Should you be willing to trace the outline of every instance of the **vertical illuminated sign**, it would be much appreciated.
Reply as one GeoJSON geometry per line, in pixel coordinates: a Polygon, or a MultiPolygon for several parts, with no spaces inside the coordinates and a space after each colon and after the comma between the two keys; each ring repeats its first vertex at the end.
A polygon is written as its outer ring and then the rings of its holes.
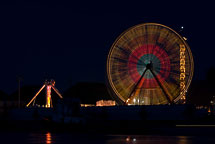
{"type": "MultiPolygon", "coordinates": [[[[186,51],[185,45],[180,45],[180,92],[182,93],[185,89],[185,71],[186,73],[185,64],[185,49],[186,51]]],[[[185,100],[185,94],[184,94],[181,99],[184,100],[185,100]]]]}

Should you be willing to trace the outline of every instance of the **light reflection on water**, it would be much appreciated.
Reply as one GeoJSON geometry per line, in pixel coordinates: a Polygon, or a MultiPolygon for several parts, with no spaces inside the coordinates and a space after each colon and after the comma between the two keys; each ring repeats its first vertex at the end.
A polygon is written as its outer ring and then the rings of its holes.
{"type": "Polygon", "coordinates": [[[116,136],[114,139],[114,136],[111,138],[107,140],[106,144],[189,144],[194,143],[194,140],[193,142],[192,137],[186,136],[150,136],[138,135],[128,136],[124,138],[123,134],[122,136],[116,136]]]}
{"type": "Polygon", "coordinates": [[[112,135],[84,134],[59,133],[53,133],[49,132],[43,133],[25,133],[11,132],[3,133],[5,132],[0,132],[0,139],[1,139],[0,143],[34,143],[51,144],[60,143],[89,144],[194,144],[211,143],[215,143],[215,138],[211,136],[212,137],[204,136],[160,136],[140,135],[112,135]]]}

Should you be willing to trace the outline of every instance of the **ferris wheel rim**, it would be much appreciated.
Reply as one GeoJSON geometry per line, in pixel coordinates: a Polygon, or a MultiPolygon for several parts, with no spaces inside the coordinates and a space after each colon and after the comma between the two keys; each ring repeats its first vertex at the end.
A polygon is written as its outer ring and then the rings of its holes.
{"type": "Polygon", "coordinates": [[[158,26],[163,27],[172,32],[182,41],[186,48],[186,49],[188,52],[190,62],[190,66],[189,78],[186,84],[185,89],[182,93],[180,93],[177,97],[173,99],[173,102],[176,102],[185,94],[189,87],[191,83],[193,75],[194,65],[193,58],[191,50],[189,46],[182,36],[176,32],[176,31],[169,27],[162,24],[154,23],[144,23],[136,25],[135,25],[127,29],[119,35],[111,46],[111,48],[108,54],[107,61],[107,72],[108,80],[109,84],[116,95],[124,102],[127,100],[123,97],[121,95],[117,90],[114,84],[113,83],[111,76],[111,71],[110,67],[111,63],[110,60],[115,46],[123,35],[125,35],[125,34],[133,29],[140,27],[142,27],[148,25],[158,26]]]}

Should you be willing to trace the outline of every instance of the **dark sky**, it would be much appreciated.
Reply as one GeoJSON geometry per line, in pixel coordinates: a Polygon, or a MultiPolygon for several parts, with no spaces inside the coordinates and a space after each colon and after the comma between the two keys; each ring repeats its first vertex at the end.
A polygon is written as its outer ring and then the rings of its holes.
{"type": "Polygon", "coordinates": [[[150,2],[141,1],[137,2],[119,3],[121,2],[107,3],[105,1],[97,2],[87,2],[82,1],[74,3],[63,2],[59,3],[55,1],[48,6],[49,2],[45,3],[42,1],[33,1],[29,3],[28,1],[14,1],[4,3],[0,7],[0,61],[1,65],[0,78],[0,89],[10,94],[17,89],[17,78],[20,74],[23,78],[22,85],[42,85],[45,78],[54,78],[56,81],[56,87],[62,92],[72,85],[78,82],[88,81],[89,82],[105,82],[106,59],[109,49],[117,37],[126,29],[134,25],[147,22],[154,22],[166,25],[179,32],[181,26],[184,26],[183,36],[188,37],[188,42],[193,53],[195,65],[194,79],[204,79],[207,71],[211,66],[215,66],[215,52],[214,41],[215,28],[214,15],[215,11],[212,4],[208,3],[198,2],[193,3],[180,1],[164,2],[159,2],[154,1],[150,2]]]}

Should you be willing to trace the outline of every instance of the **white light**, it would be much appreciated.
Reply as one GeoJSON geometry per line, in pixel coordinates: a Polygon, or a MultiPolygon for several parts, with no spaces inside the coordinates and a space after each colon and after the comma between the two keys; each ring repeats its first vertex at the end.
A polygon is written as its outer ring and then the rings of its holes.
{"type": "Polygon", "coordinates": [[[135,97],[133,100],[134,104],[136,101],[135,97]]]}
{"type": "Polygon", "coordinates": [[[134,138],[133,140],[135,143],[136,139],[136,138],[134,138]]]}
{"type": "Polygon", "coordinates": [[[185,27],[181,26],[181,30],[182,29],[185,27]]]}

